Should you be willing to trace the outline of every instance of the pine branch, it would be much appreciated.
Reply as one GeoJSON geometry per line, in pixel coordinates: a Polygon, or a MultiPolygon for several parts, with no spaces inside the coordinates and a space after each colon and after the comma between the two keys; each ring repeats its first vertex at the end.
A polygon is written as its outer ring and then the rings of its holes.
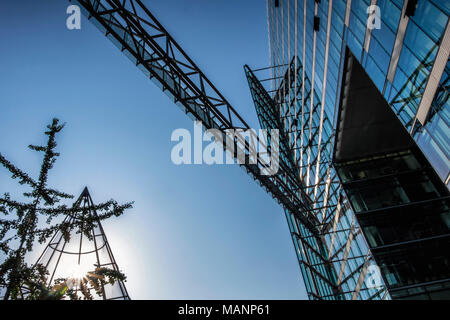
{"type": "Polygon", "coordinates": [[[92,235],[90,231],[97,227],[99,222],[110,218],[114,216],[117,217],[123,214],[126,209],[132,208],[133,201],[131,202],[120,205],[114,200],[112,199],[104,203],[83,208],[80,212],[80,210],[75,210],[73,215],[76,219],[72,220],[72,224],[78,228],[78,233],[82,233],[90,240],[92,240],[92,235]],[[94,212],[94,215],[86,215],[85,213],[90,210],[94,212]]]}
{"type": "Polygon", "coordinates": [[[32,150],[42,152],[47,150],[46,147],[42,146],[31,145],[27,146],[32,150]]]}
{"type": "Polygon", "coordinates": [[[12,175],[11,178],[14,179],[19,178],[19,182],[21,185],[26,184],[33,188],[37,187],[37,183],[28,175],[15,166],[10,162],[0,153],[0,164],[2,164],[5,168],[9,170],[12,175]]]}
{"type": "Polygon", "coordinates": [[[81,211],[81,209],[75,209],[66,205],[59,205],[61,206],[51,207],[45,207],[37,208],[37,211],[42,214],[50,217],[51,218],[62,215],[76,214],[78,212],[76,211],[81,211]]]}
{"type": "Polygon", "coordinates": [[[51,189],[46,189],[43,191],[49,195],[56,197],[67,199],[73,199],[74,197],[74,196],[67,193],[66,193],[51,189]]]}
{"type": "MultiPolygon", "coordinates": [[[[23,185],[27,185],[34,189],[38,189],[38,183],[35,181],[27,174],[22,171],[17,167],[10,162],[0,153],[0,162],[4,167],[10,171],[12,180],[13,179],[19,179],[19,184],[23,185]]],[[[56,191],[52,190],[50,190],[46,193],[42,193],[42,196],[47,203],[53,203],[52,199],[48,194],[48,193],[52,194],[56,194],[56,191]]]]}
{"type": "Polygon", "coordinates": [[[45,132],[46,135],[48,135],[48,141],[46,147],[34,147],[46,152],[42,163],[40,174],[38,180],[38,185],[36,191],[38,196],[42,196],[47,204],[53,204],[55,200],[51,199],[45,198],[46,194],[45,189],[48,178],[48,172],[52,169],[57,157],[59,156],[59,153],[53,152],[57,145],[55,137],[56,133],[60,132],[63,128],[65,124],[61,125],[58,125],[59,119],[54,118],[51,125],[46,126],[50,130],[45,132]]]}
{"type": "Polygon", "coordinates": [[[71,231],[75,229],[76,225],[71,224],[67,221],[64,221],[60,223],[47,228],[37,229],[35,232],[35,234],[38,238],[39,243],[43,243],[50,237],[54,234],[59,231],[62,233],[63,237],[66,242],[70,241],[70,235],[71,231]]]}
{"type": "Polygon", "coordinates": [[[0,198],[0,211],[4,212],[5,214],[6,215],[12,211],[15,210],[23,210],[21,211],[29,210],[33,208],[32,204],[29,204],[15,201],[10,198],[9,194],[4,194],[4,196],[0,198]],[[1,209],[5,209],[6,212],[5,212],[1,209]]]}
{"type": "MultiPolygon", "coordinates": [[[[0,250],[6,255],[6,259],[0,265],[0,283],[6,284],[7,288],[4,299],[59,299],[65,296],[75,299],[79,299],[76,292],[63,285],[50,289],[45,286],[46,281],[39,267],[28,267],[24,260],[25,255],[33,249],[34,240],[38,240],[41,244],[57,232],[61,232],[65,241],[69,241],[72,232],[82,233],[92,240],[92,230],[98,226],[99,221],[107,219],[113,216],[117,217],[123,214],[125,210],[131,208],[133,203],[118,204],[114,199],[101,204],[85,207],[81,207],[78,200],[71,208],[66,205],[54,205],[62,199],[72,199],[72,195],[47,187],[48,175],[60,154],[54,151],[57,145],[55,136],[64,128],[64,124],[60,125],[55,117],[45,133],[48,137],[46,146],[34,145],[28,145],[31,150],[44,153],[39,174],[38,181],[34,180],[26,173],[22,171],[0,154],[0,164],[10,171],[12,179],[18,179],[20,184],[29,186],[32,190],[23,194],[32,200],[28,203],[12,200],[9,194],[0,197],[0,214],[7,215],[14,212],[16,219],[0,219],[0,250]],[[42,217],[47,217],[46,222],[49,227],[38,228],[38,223],[42,217]],[[50,225],[53,219],[63,215],[67,217],[60,223],[50,225]],[[18,248],[13,249],[9,246],[13,240],[18,243],[18,248]],[[25,297],[22,290],[24,285],[30,290],[25,297]],[[12,231],[16,231],[14,236],[4,239],[12,231]],[[95,213],[92,215],[86,215],[87,210],[95,213]]],[[[96,292],[101,296],[98,290],[100,284],[114,283],[114,277],[124,281],[125,277],[115,271],[96,269],[100,273],[97,279],[93,276],[84,280],[81,284],[81,290],[85,299],[92,299],[88,285],[96,284],[96,292]]]]}
{"type": "Polygon", "coordinates": [[[124,212],[124,211],[133,207],[134,202],[130,202],[123,204],[119,204],[114,200],[112,199],[104,203],[102,203],[92,207],[92,208],[95,212],[100,211],[100,212],[101,213],[97,214],[97,218],[102,221],[103,220],[107,219],[113,216],[117,217],[121,216],[124,212]]]}

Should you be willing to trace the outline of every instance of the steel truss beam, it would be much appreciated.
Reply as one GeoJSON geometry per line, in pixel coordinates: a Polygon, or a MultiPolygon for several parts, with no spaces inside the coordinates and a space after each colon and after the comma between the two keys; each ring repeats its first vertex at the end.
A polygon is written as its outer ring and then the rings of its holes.
{"type": "MultiPolygon", "coordinates": [[[[428,81],[428,77],[424,77],[423,74],[427,74],[429,69],[433,66],[434,59],[430,59],[432,54],[439,45],[435,44],[433,46],[423,59],[419,65],[409,77],[403,86],[399,90],[396,95],[392,98],[390,103],[394,111],[399,118],[402,119],[401,114],[407,107],[417,111],[424,91],[428,81]]],[[[416,117],[413,117],[407,122],[403,124],[410,132],[414,134],[414,130],[418,130],[420,128],[419,124],[415,129],[415,121],[416,117]]],[[[445,104],[446,100],[441,100],[440,109],[445,104]]],[[[436,93],[436,97],[441,96],[442,91],[436,93]]],[[[435,114],[436,110],[427,117],[431,117],[435,114]]],[[[440,87],[441,91],[444,88],[440,87]]],[[[447,94],[447,100],[448,98],[448,92],[447,94]]]]}
{"type": "MultiPolygon", "coordinates": [[[[292,238],[304,277],[306,272],[310,276],[305,281],[309,295],[316,299],[320,299],[324,297],[340,299],[342,290],[337,281],[337,274],[333,266],[333,262],[328,259],[327,246],[324,240],[322,233],[319,238],[315,233],[311,235],[302,231],[302,227],[299,225],[302,221],[290,221],[289,215],[287,215],[288,222],[290,226],[292,238]]],[[[279,108],[274,99],[284,99],[285,96],[280,93],[285,91],[282,87],[288,80],[291,84],[295,78],[293,73],[297,71],[292,69],[296,60],[292,59],[289,69],[282,78],[284,79],[275,97],[271,98],[259,80],[251,69],[246,65],[244,68],[261,127],[264,128],[279,128],[282,130],[283,140],[288,141],[289,130],[284,126],[283,121],[284,116],[280,115],[279,108]]],[[[294,149],[288,142],[281,145],[281,152],[289,161],[289,168],[295,173],[300,171],[294,155],[294,149]]],[[[313,213],[316,218],[316,227],[320,229],[321,223],[317,217],[317,213],[327,208],[331,208],[335,206],[324,206],[320,208],[315,208],[313,203],[308,196],[304,196],[308,198],[309,212],[313,213]]],[[[301,188],[293,190],[299,192],[306,194],[307,187],[300,181],[300,177],[297,174],[298,184],[301,188]]],[[[299,62],[297,72],[303,68],[299,62]]]]}
{"type": "MultiPolygon", "coordinates": [[[[293,82],[296,78],[295,72],[302,72],[302,65],[294,56],[279,85],[273,98],[268,97],[268,93],[264,94],[264,88],[253,74],[251,69],[246,66],[245,70],[260,123],[262,127],[277,126],[285,131],[287,135],[294,135],[294,145],[286,149],[291,153],[297,150],[309,152],[303,156],[312,157],[307,167],[314,163],[321,161],[319,177],[316,184],[308,185],[309,181],[300,182],[301,188],[306,193],[314,187],[314,201],[311,201],[313,211],[320,222],[317,226],[321,231],[321,240],[316,242],[317,237],[297,231],[302,229],[293,221],[288,221],[298,258],[309,296],[315,299],[357,299],[362,291],[374,298],[380,294],[377,290],[375,294],[373,289],[364,287],[364,280],[366,276],[367,266],[372,257],[370,253],[366,255],[359,248],[356,238],[360,231],[358,226],[346,227],[345,221],[341,225],[340,220],[344,217],[350,208],[342,205],[342,201],[340,183],[335,172],[331,168],[330,160],[324,162],[312,153],[312,147],[318,146],[315,141],[320,129],[314,117],[321,105],[320,99],[307,88],[310,84],[308,77],[302,78],[293,88],[293,82]],[[291,114],[292,107],[296,108],[295,103],[299,94],[307,96],[303,100],[308,101],[313,94],[316,102],[312,110],[308,110],[302,114],[291,114]],[[298,123],[296,117],[287,129],[284,122],[300,115],[305,118],[301,121],[307,129],[314,131],[307,137],[302,137],[296,134],[298,123]],[[343,287],[350,279],[354,279],[356,285],[353,290],[344,292],[343,287]],[[297,146],[295,142],[302,138],[303,146],[297,146]],[[285,104],[284,112],[279,108],[285,104]],[[336,249],[335,241],[339,241],[336,249]],[[349,261],[353,261],[349,269],[349,261]],[[356,248],[354,253],[352,248],[356,248]]],[[[320,146],[320,150],[324,151],[332,141],[335,132],[332,132],[320,146]]],[[[293,167],[296,171],[306,166],[298,163],[299,159],[294,157],[295,162],[293,167]]],[[[324,121],[330,121],[325,115],[324,121]]]]}
{"type": "MultiPolygon", "coordinates": [[[[165,29],[140,0],[68,0],[80,5],[84,14],[148,76],[188,114],[192,115],[194,119],[201,121],[206,129],[217,129],[224,133],[228,129],[250,129],[249,126],[165,29]]],[[[261,171],[269,166],[259,158],[257,164],[243,164],[247,172],[256,180],[287,210],[295,215],[312,233],[319,234],[314,216],[309,214],[303,198],[298,193],[294,192],[292,186],[298,186],[297,180],[283,161],[280,162],[280,169],[277,175],[262,175],[261,171]]],[[[236,135],[235,140],[236,145],[247,157],[251,154],[250,149],[242,136],[236,135]]],[[[232,153],[236,158],[236,153],[232,153]]]]}
{"type": "MultiPolygon", "coordinates": [[[[177,43],[140,0],[68,0],[80,5],[84,14],[146,75],[151,79],[185,112],[194,119],[201,121],[206,129],[218,129],[224,136],[227,129],[250,129],[248,125],[212,83],[177,43]]],[[[326,294],[320,294],[319,287],[328,286],[327,294],[339,299],[342,294],[333,265],[328,257],[327,248],[321,233],[324,221],[320,222],[314,213],[309,196],[304,191],[295,167],[296,159],[292,157],[290,149],[282,147],[284,151],[280,158],[280,171],[275,175],[262,175],[268,164],[257,158],[257,164],[242,164],[246,171],[284,207],[287,216],[292,215],[299,224],[295,227],[301,230],[300,234],[292,234],[293,240],[298,239],[301,245],[302,252],[297,251],[298,258],[309,271],[316,276],[312,278],[314,289],[307,290],[310,297],[319,298],[326,298],[326,294]],[[312,267],[320,261],[319,265],[312,267]]],[[[238,134],[234,137],[235,148],[231,154],[236,158],[236,148],[248,158],[252,153],[251,147],[242,136],[238,134]]],[[[258,93],[264,102],[277,105],[264,89],[258,93]]],[[[292,76],[293,72],[285,74],[284,83],[293,81],[292,76]]],[[[276,129],[284,128],[278,124],[279,119],[272,123],[276,129]]],[[[310,99],[311,92],[305,92],[305,100],[310,99]]],[[[287,144],[285,140],[282,136],[281,145],[287,144]]],[[[284,88],[277,89],[278,96],[284,88]]],[[[256,137],[257,141],[265,144],[256,137]]]]}

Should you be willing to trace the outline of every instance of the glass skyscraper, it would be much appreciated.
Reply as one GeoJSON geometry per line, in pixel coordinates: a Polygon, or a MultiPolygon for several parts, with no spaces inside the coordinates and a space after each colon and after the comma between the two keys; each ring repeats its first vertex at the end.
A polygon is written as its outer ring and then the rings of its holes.
{"type": "MultiPolygon", "coordinates": [[[[363,299],[450,299],[450,222],[449,101],[449,76],[450,28],[448,22],[450,1],[432,0],[267,0],[270,64],[268,68],[253,70],[248,66],[244,67],[261,128],[279,130],[279,139],[267,138],[268,151],[280,148],[279,171],[273,175],[261,175],[259,169],[266,167],[264,162],[242,164],[245,170],[283,206],[309,298],[334,300],[363,299]],[[270,70],[269,78],[261,79],[261,73],[270,70]]],[[[228,128],[249,129],[248,125],[140,1],[77,0],[93,23],[109,38],[188,115],[203,122],[203,127],[217,129],[225,134],[228,128]]],[[[250,157],[250,143],[244,139],[235,139],[235,146],[250,157]]]]}
{"type": "Polygon", "coordinates": [[[305,214],[315,221],[316,227],[313,231],[296,217],[285,212],[303,277],[310,299],[450,299],[450,215],[449,76],[450,28],[449,23],[450,1],[419,0],[267,0],[271,67],[270,82],[260,80],[260,70],[245,69],[261,127],[280,129],[281,160],[299,180],[302,190],[297,190],[307,210],[305,214]]]}

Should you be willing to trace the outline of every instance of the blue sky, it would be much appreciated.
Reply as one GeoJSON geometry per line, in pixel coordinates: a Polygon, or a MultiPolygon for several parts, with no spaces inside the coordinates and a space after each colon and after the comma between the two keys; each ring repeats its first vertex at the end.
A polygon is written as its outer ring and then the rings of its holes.
{"type": "MultiPolygon", "coordinates": [[[[193,123],[103,35],[83,17],[81,30],[68,30],[65,25],[68,1],[54,0],[0,1],[0,37],[3,41],[0,65],[0,152],[26,171],[38,174],[40,157],[25,147],[29,144],[45,143],[43,129],[55,116],[68,124],[58,138],[58,149],[62,154],[50,177],[51,186],[78,195],[87,184],[95,203],[113,198],[121,202],[135,201],[134,208],[121,217],[105,222],[104,226],[118,264],[128,277],[127,288],[133,299],[305,299],[306,295],[282,208],[238,166],[174,165],[170,159],[171,149],[176,143],[170,141],[172,131],[178,128],[193,129],[193,123]]],[[[153,0],[144,2],[196,63],[252,127],[259,128],[243,70],[244,63],[254,67],[263,67],[269,64],[268,52],[266,2],[262,0],[153,0]]],[[[0,168],[0,192],[18,190],[4,168],[0,168]]]]}

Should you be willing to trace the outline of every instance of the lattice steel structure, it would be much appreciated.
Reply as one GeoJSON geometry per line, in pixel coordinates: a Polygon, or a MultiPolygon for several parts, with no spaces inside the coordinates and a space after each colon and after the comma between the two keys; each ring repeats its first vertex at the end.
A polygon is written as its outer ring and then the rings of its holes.
{"type": "MultiPolygon", "coordinates": [[[[46,285],[52,287],[57,279],[67,279],[74,287],[75,294],[82,299],[82,297],[80,281],[84,281],[83,288],[89,292],[93,299],[114,300],[130,300],[124,281],[118,280],[113,284],[108,283],[104,284],[100,284],[102,294],[100,297],[91,283],[84,280],[88,274],[93,272],[97,268],[105,268],[116,271],[120,271],[117,264],[108,241],[101,222],[97,220],[94,227],[82,232],[76,227],[72,230],[68,242],[61,231],[56,232],[50,240],[36,263],[44,266],[49,273],[46,285]]],[[[64,223],[73,224],[76,222],[82,222],[86,218],[98,217],[91,197],[87,188],[85,188],[73,206],[82,209],[82,213],[76,217],[69,215],[64,219],[64,223]]]]}
{"type": "MultiPolygon", "coordinates": [[[[83,13],[146,75],[151,79],[191,118],[201,121],[204,127],[208,129],[218,129],[225,135],[227,129],[249,129],[249,126],[176,42],[140,0],[121,1],[113,0],[93,1],[71,1],[81,5],[83,13]]],[[[280,169],[277,175],[264,175],[260,174],[270,166],[262,158],[258,158],[257,164],[244,163],[243,167],[285,208],[303,222],[312,233],[318,234],[316,218],[308,210],[303,202],[304,195],[296,177],[291,173],[285,161],[280,161],[280,169]]],[[[237,133],[235,137],[235,145],[232,153],[235,157],[240,151],[248,159],[252,153],[251,148],[243,136],[237,133]]],[[[258,137],[254,137],[261,145],[265,146],[265,141],[260,141],[258,137]]]]}
{"type": "Polygon", "coordinates": [[[286,216],[307,290],[311,299],[372,299],[387,298],[387,293],[384,287],[368,288],[365,283],[368,267],[374,263],[373,259],[356,220],[333,167],[331,150],[334,134],[331,121],[325,114],[320,127],[320,99],[316,93],[312,99],[311,82],[308,77],[302,78],[303,66],[297,57],[293,57],[286,72],[281,78],[281,85],[274,90],[273,99],[248,65],[244,67],[260,124],[264,128],[276,127],[280,129],[286,143],[282,146],[293,161],[291,168],[308,197],[308,202],[316,216],[321,238],[320,245],[311,241],[310,236],[304,229],[300,221],[286,211],[286,216]],[[320,171],[319,184],[314,184],[316,177],[310,174],[312,168],[317,166],[320,171]],[[324,286],[322,282],[325,277],[327,285],[332,282],[333,286],[324,286]],[[301,109],[301,104],[296,101],[302,101],[308,108],[301,109]],[[315,101],[313,108],[309,109],[311,99],[315,101]]]}
{"type": "MultiPolygon", "coordinates": [[[[243,164],[244,169],[284,207],[309,297],[313,299],[388,299],[389,295],[383,283],[368,287],[366,283],[368,267],[373,263],[372,256],[347,198],[341,187],[332,163],[336,121],[343,71],[344,49],[349,46],[368,71],[373,80],[387,98],[394,97],[400,88],[393,79],[396,74],[400,74],[404,62],[398,50],[403,45],[406,26],[416,24],[410,10],[412,1],[404,1],[402,10],[391,10],[388,14],[397,14],[398,31],[395,37],[395,48],[384,71],[384,81],[380,84],[378,73],[369,67],[375,63],[371,49],[379,50],[383,44],[382,35],[375,31],[367,31],[361,17],[370,3],[366,1],[336,0],[321,1],[305,0],[268,0],[269,31],[273,72],[272,89],[267,91],[249,68],[245,68],[261,126],[280,130],[280,169],[277,175],[262,175],[268,164],[259,158],[257,164],[243,164]]],[[[203,123],[204,127],[218,129],[225,136],[227,129],[239,128],[248,129],[248,125],[182,49],[140,0],[72,0],[80,5],[85,15],[147,76],[151,79],[190,117],[203,123]]],[[[430,97],[435,86],[428,81],[421,93],[420,105],[413,113],[412,125],[429,121],[430,97]]],[[[425,70],[435,76],[441,72],[446,52],[443,45],[429,57],[433,62],[433,71],[425,70]]],[[[235,147],[249,157],[252,149],[238,134],[235,138],[235,147]]],[[[450,35],[448,26],[435,40],[447,43],[450,35]]],[[[440,82],[441,106],[446,104],[445,83],[440,82]]],[[[398,9],[400,1],[384,1],[384,6],[393,5],[398,9]]],[[[383,23],[392,31],[392,19],[383,19],[383,23]]],[[[422,134],[435,129],[431,124],[422,134]]],[[[446,179],[443,169],[439,173],[442,179],[446,179]]],[[[441,112],[436,119],[440,119],[445,115],[441,112]]],[[[439,155],[436,161],[442,161],[439,155]]]]}
{"type": "MultiPolygon", "coordinates": [[[[74,1],[82,6],[87,17],[109,38],[149,77],[185,112],[196,120],[200,120],[206,128],[213,128],[224,130],[231,128],[249,128],[245,122],[168,33],[144,5],[139,1],[107,1],[74,1]]],[[[339,271],[346,268],[348,259],[341,259],[337,255],[329,255],[325,238],[330,230],[338,228],[332,223],[324,225],[318,217],[326,209],[327,205],[319,206],[313,203],[299,180],[295,170],[294,159],[288,150],[286,136],[281,136],[282,147],[279,174],[272,176],[260,175],[259,169],[267,164],[260,162],[256,165],[244,164],[245,169],[285,208],[290,225],[297,253],[300,257],[302,272],[306,275],[308,293],[311,299],[343,299],[350,298],[359,293],[363,284],[361,280],[359,288],[352,292],[347,284],[352,279],[350,272],[344,279],[344,273],[339,271]],[[335,266],[339,266],[338,273],[335,266]]],[[[236,144],[246,155],[250,154],[248,145],[237,137],[236,144]]],[[[345,255],[350,255],[345,242],[339,242],[340,250],[345,255]]],[[[354,237],[359,233],[349,224],[346,229],[351,230],[354,237]]],[[[359,258],[366,262],[366,256],[362,254],[359,258]]],[[[354,273],[359,276],[358,270],[362,268],[361,264],[354,273]]],[[[378,296],[378,289],[370,295],[378,296]]],[[[340,204],[332,204],[330,208],[340,206],[340,204]]]]}
{"type": "MultiPolygon", "coordinates": [[[[287,68],[282,66],[289,64],[293,56],[297,56],[305,67],[299,75],[303,79],[305,75],[309,77],[313,89],[320,98],[326,116],[330,117],[335,127],[340,94],[345,48],[348,47],[363,67],[405,127],[409,132],[445,183],[449,185],[450,180],[449,141],[448,137],[450,118],[448,94],[450,69],[449,58],[450,29],[449,18],[450,8],[446,2],[435,0],[330,0],[326,1],[304,0],[267,0],[271,63],[273,67],[272,85],[269,91],[278,89],[287,68]],[[373,23],[379,20],[379,26],[373,23]]],[[[311,107],[302,103],[302,108],[311,107]]]]}
{"type": "MultiPolygon", "coordinates": [[[[282,123],[280,127],[290,136],[289,143],[295,159],[297,174],[312,203],[319,207],[336,205],[320,217],[325,225],[334,224],[336,234],[324,237],[332,256],[335,250],[340,254],[343,243],[348,254],[340,255],[348,265],[337,269],[339,274],[348,274],[353,279],[348,279],[350,297],[366,299],[393,296],[389,294],[371,295],[371,290],[359,291],[361,282],[366,277],[367,264],[375,259],[372,250],[384,251],[383,243],[389,243],[391,253],[400,252],[414,241],[432,241],[428,228],[438,234],[444,247],[450,232],[447,206],[424,209],[437,223],[432,227],[425,227],[427,218],[420,222],[424,229],[419,232],[407,223],[387,233],[382,225],[371,225],[371,232],[361,229],[355,210],[358,201],[347,197],[346,192],[359,183],[356,175],[352,181],[352,187],[337,177],[333,162],[339,159],[343,141],[336,138],[336,130],[345,123],[357,126],[363,134],[369,130],[384,130],[384,128],[356,123],[345,106],[348,102],[350,86],[355,96],[359,96],[359,108],[364,109],[369,105],[358,91],[367,92],[366,98],[378,100],[380,110],[386,107],[396,115],[405,132],[409,132],[443,182],[448,186],[450,181],[449,138],[450,113],[448,94],[450,28],[448,18],[450,7],[442,2],[433,0],[327,0],[267,0],[271,69],[271,88],[263,88],[247,67],[247,73],[260,122],[266,117],[260,104],[268,104],[282,123]],[[353,69],[347,56],[354,56],[354,65],[360,65],[368,77],[358,76],[360,84],[347,85],[353,69]],[[374,232],[382,241],[371,241],[370,247],[362,236],[374,232]],[[263,89],[269,97],[262,103],[254,93],[263,89]],[[354,261],[350,261],[352,252],[356,253],[354,261]],[[337,206],[347,208],[342,211],[337,206]]],[[[379,259],[385,284],[396,293],[394,298],[412,295],[423,298],[442,297],[442,292],[448,291],[448,278],[440,271],[429,271],[429,280],[411,278],[406,280],[405,273],[391,261],[379,259]],[[429,286],[437,285],[440,292],[430,294],[429,286]],[[433,283],[430,279],[439,279],[439,284],[433,283]],[[400,287],[408,291],[400,293],[400,287]]],[[[405,192],[410,192],[409,201],[420,203],[421,196],[414,195],[404,177],[405,172],[395,172],[394,157],[390,157],[389,171],[391,182],[399,184],[398,188],[405,192]]],[[[423,194],[428,193],[438,203],[447,197],[430,171],[428,178],[409,177],[413,179],[429,179],[427,187],[417,187],[423,194]]],[[[402,132],[394,129],[396,121],[387,121],[387,116],[379,111],[380,121],[395,134],[402,132]]],[[[398,204],[380,196],[378,205],[384,210],[387,205],[394,207],[398,204]]],[[[417,266],[410,252],[402,263],[402,269],[409,264],[417,266]]],[[[420,153],[407,142],[403,147],[408,148],[422,161],[420,153]]],[[[359,177],[361,181],[368,178],[367,173],[360,168],[359,177]]],[[[447,265],[448,259],[443,253],[440,264],[447,265]]],[[[377,145],[374,135],[367,135],[373,139],[369,143],[377,145]]],[[[429,170],[425,160],[421,165],[429,170]]],[[[309,276],[303,272],[306,283],[309,276]]],[[[355,150],[359,150],[355,137],[355,150]]],[[[374,181],[381,177],[371,177],[374,181]]],[[[376,158],[374,151],[370,156],[376,158]]]]}

